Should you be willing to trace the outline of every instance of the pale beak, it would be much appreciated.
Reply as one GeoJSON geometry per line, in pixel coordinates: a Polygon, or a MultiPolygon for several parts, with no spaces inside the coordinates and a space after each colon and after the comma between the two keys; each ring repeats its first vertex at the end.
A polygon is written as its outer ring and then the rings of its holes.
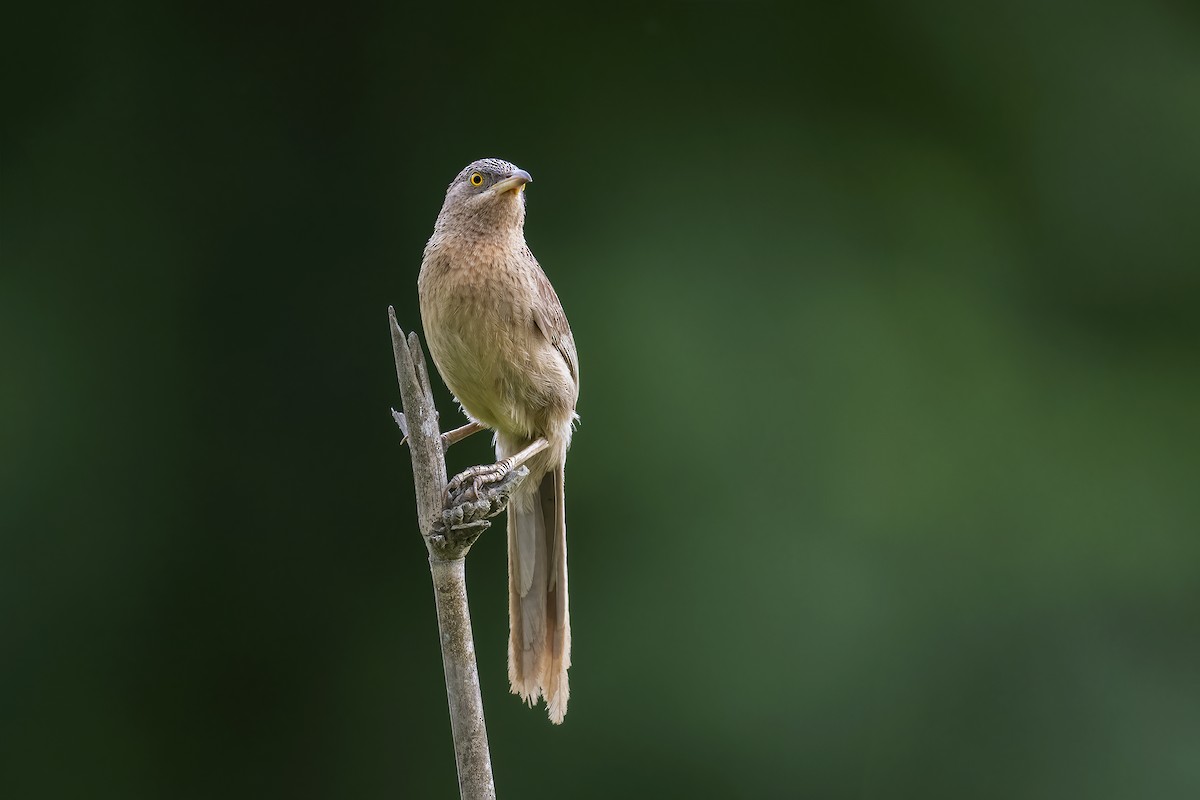
{"type": "Polygon", "coordinates": [[[517,169],[507,178],[498,182],[492,186],[492,190],[499,194],[508,191],[519,192],[527,184],[533,180],[529,173],[521,169],[517,169]]]}

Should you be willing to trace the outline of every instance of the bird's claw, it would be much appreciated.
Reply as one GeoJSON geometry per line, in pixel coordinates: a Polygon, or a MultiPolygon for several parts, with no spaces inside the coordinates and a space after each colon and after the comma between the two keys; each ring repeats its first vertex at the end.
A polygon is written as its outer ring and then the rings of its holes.
{"type": "Polygon", "coordinates": [[[513,492],[529,472],[527,467],[512,469],[502,463],[497,465],[486,465],[469,469],[457,475],[448,483],[445,504],[439,526],[444,534],[451,534],[458,538],[473,540],[491,525],[489,519],[497,515],[506,508],[513,492]]]}
{"type": "Polygon", "coordinates": [[[462,484],[469,480],[476,495],[478,496],[484,484],[501,482],[512,470],[511,463],[506,460],[494,464],[474,466],[454,476],[448,483],[447,488],[448,494],[452,495],[462,491],[462,484]]]}

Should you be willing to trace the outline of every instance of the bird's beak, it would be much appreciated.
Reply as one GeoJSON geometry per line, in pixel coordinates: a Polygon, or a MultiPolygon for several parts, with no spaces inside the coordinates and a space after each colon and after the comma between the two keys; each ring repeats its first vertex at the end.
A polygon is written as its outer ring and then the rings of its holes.
{"type": "Polygon", "coordinates": [[[520,169],[516,169],[509,177],[493,185],[492,189],[497,193],[502,193],[508,191],[518,192],[522,190],[524,186],[533,180],[530,174],[524,170],[520,169]]]}

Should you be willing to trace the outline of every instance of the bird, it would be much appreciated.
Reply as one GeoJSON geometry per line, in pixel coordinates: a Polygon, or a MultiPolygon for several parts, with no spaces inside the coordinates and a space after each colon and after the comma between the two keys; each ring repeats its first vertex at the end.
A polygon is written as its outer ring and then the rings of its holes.
{"type": "Polygon", "coordinates": [[[550,721],[560,725],[568,707],[571,640],[568,594],[564,475],[566,456],[578,417],[579,365],[575,342],[559,297],[525,241],[526,188],[533,178],[509,161],[487,157],[467,165],[451,182],[424,252],[418,280],[420,311],[430,353],[439,373],[470,421],[471,430],[492,429],[498,466],[523,462],[530,472],[511,497],[507,512],[510,635],[507,649],[510,690],[531,707],[544,699],[550,721]]]}

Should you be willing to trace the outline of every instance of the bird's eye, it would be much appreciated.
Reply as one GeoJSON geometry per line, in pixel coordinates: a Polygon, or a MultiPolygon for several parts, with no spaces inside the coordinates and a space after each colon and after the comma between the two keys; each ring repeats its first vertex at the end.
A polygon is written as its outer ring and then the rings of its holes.
{"type": "Polygon", "coordinates": [[[476,187],[481,186],[484,181],[482,174],[478,172],[471,173],[469,180],[471,184],[476,187]]]}

